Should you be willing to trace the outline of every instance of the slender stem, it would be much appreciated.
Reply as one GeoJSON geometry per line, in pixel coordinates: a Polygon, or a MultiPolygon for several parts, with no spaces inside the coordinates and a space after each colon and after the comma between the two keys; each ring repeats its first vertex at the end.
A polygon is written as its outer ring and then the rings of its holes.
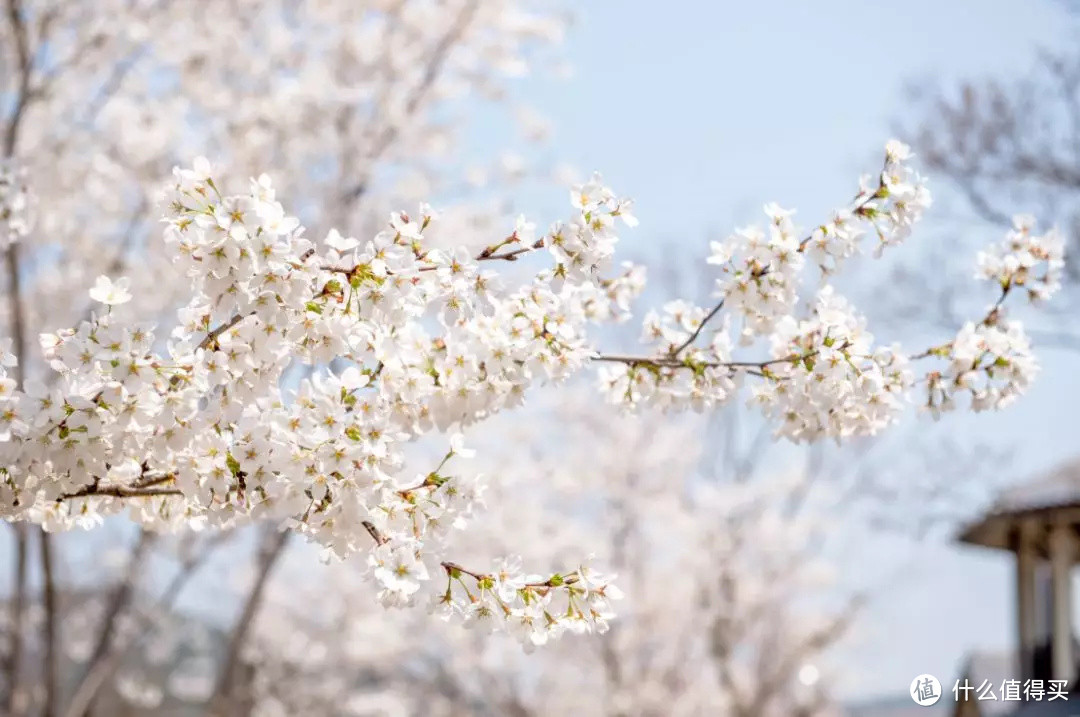
{"type": "Polygon", "coordinates": [[[717,315],[724,305],[723,297],[703,319],[698,326],[688,338],[671,352],[672,357],[676,357],[684,350],[695,342],[705,327],[707,323],[717,315]]]}
{"type": "Polygon", "coordinates": [[[683,369],[691,369],[696,367],[715,368],[727,368],[734,372],[738,370],[743,370],[754,375],[760,375],[760,371],[774,365],[785,363],[794,363],[807,358],[811,358],[817,352],[809,352],[805,354],[800,354],[757,362],[740,361],[722,362],[711,361],[690,363],[670,356],[662,356],[658,357],[600,354],[594,355],[591,360],[603,362],[623,363],[633,366],[648,366],[660,368],[683,369]]]}
{"type": "MultiPolygon", "coordinates": [[[[500,253],[494,253],[489,247],[473,258],[476,261],[515,261],[522,255],[544,247],[542,238],[529,245],[500,253]]],[[[351,267],[335,265],[324,265],[319,267],[321,270],[350,276],[356,271],[357,267],[351,267]]],[[[416,270],[420,272],[435,271],[441,267],[434,265],[425,265],[416,270]]],[[[393,276],[393,271],[387,273],[393,276]]]]}
{"type": "Polygon", "coordinates": [[[154,610],[145,610],[136,614],[137,621],[135,634],[131,640],[124,645],[113,648],[89,666],[85,676],[75,689],[74,695],[65,712],[63,717],[82,717],[90,707],[95,697],[110,676],[114,673],[130,650],[144,638],[152,625],[152,616],[169,611],[186,584],[196,572],[197,568],[211,555],[213,550],[225,539],[225,533],[220,533],[198,551],[182,562],[178,572],[172,579],[161,595],[154,610]]]}

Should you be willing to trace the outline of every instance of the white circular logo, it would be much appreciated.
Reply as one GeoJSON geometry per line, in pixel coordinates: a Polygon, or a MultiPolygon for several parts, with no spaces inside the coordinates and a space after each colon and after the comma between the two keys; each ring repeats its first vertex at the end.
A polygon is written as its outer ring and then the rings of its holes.
{"type": "Polygon", "coordinates": [[[923,674],[916,677],[912,682],[910,688],[910,694],[915,703],[921,706],[930,706],[936,704],[940,699],[942,695],[941,685],[937,678],[932,675],[927,674],[923,674]]]}

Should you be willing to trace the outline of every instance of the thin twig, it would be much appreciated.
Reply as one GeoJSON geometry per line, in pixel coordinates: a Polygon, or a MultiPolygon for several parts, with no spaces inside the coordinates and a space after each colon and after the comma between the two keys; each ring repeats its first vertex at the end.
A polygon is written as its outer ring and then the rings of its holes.
{"type": "Polygon", "coordinates": [[[694,343],[710,320],[714,318],[720,311],[724,305],[725,299],[722,298],[714,307],[703,319],[698,326],[688,338],[676,348],[671,351],[671,356],[676,357],[684,350],[694,343]]]}

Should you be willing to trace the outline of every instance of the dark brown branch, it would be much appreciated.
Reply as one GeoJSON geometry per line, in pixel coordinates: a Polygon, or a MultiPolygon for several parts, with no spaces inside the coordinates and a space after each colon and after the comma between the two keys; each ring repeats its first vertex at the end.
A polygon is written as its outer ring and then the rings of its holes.
{"type": "MultiPolygon", "coordinates": [[[[248,317],[254,315],[254,312],[246,314],[238,314],[234,316],[226,322],[211,330],[207,334],[198,345],[197,349],[207,350],[212,346],[220,336],[235,326],[248,317]]],[[[174,387],[178,386],[183,380],[180,374],[176,374],[170,380],[170,385],[174,387]]]]}
{"type": "Polygon", "coordinates": [[[501,253],[482,253],[476,257],[476,261],[516,261],[519,256],[541,248],[545,245],[542,238],[537,240],[532,244],[527,246],[518,248],[501,253]]]}
{"type": "Polygon", "coordinates": [[[378,546],[384,544],[387,540],[373,523],[365,520],[366,521],[362,521],[362,525],[378,546]]]}
{"type": "Polygon", "coordinates": [[[42,711],[43,717],[53,717],[56,713],[59,681],[57,657],[58,627],[58,618],[53,555],[52,536],[42,528],[39,532],[41,554],[44,607],[44,634],[43,675],[45,699],[42,711]]]}
{"type": "Polygon", "coordinates": [[[207,349],[214,344],[217,338],[229,330],[248,317],[254,315],[253,312],[248,314],[238,314],[233,316],[230,320],[210,331],[197,347],[203,350],[207,349]]]}

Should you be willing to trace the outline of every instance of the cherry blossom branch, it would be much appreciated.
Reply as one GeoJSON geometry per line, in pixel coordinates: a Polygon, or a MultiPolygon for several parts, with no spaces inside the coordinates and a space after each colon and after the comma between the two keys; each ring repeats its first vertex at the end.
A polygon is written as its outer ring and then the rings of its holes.
{"type": "Polygon", "coordinates": [[[161,496],[179,496],[184,494],[177,488],[161,488],[155,487],[175,480],[175,475],[169,474],[149,478],[127,485],[103,485],[97,482],[71,493],[62,494],[57,500],[62,501],[90,497],[141,498],[161,496]]]}
{"type": "MultiPolygon", "coordinates": [[[[878,187],[875,192],[861,191],[852,204],[850,210],[853,215],[869,220],[873,219],[874,211],[869,207],[873,201],[886,199],[890,195],[885,180],[885,173],[893,160],[892,149],[886,151],[885,165],[879,174],[878,187]]],[[[635,365],[643,365],[690,368],[699,367],[739,366],[762,369],[770,364],[804,359],[809,356],[798,356],[790,359],[781,359],[768,362],[753,364],[709,362],[688,364],[679,361],[667,362],[660,360],[642,360],[635,357],[615,357],[599,360],[612,360],[635,365]]],[[[668,353],[671,359],[677,359],[681,353],[694,344],[711,320],[715,318],[724,306],[728,296],[724,295],[712,308],[685,339],[672,347],[668,353]]],[[[817,230],[825,231],[826,227],[821,225],[800,241],[796,250],[800,254],[806,252],[808,245],[814,240],[817,230]]],[[[753,266],[750,275],[754,280],[760,280],[772,272],[772,266],[753,266]]]]}
{"type": "MultiPolygon", "coordinates": [[[[850,205],[850,210],[855,216],[865,217],[868,205],[874,200],[886,197],[887,193],[883,194],[881,193],[884,189],[884,182],[879,178],[879,188],[877,192],[871,193],[866,193],[861,199],[857,197],[855,201],[850,205]]],[[[814,232],[812,232],[799,241],[798,252],[804,253],[807,247],[814,238],[814,232]]],[[[820,226],[814,230],[820,229],[820,226]]]]}
{"type": "Polygon", "coordinates": [[[202,341],[198,345],[198,349],[208,349],[216,342],[217,338],[238,324],[246,318],[254,315],[254,312],[247,314],[236,314],[226,322],[209,331],[202,341]]]}
{"type": "MultiPolygon", "coordinates": [[[[88,503],[59,507],[55,499],[177,496],[156,511],[133,511],[146,526],[179,526],[192,518],[223,526],[252,516],[253,499],[303,534],[344,555],[370,547],[368,560],[384,606],[409,605],[441,566],[449,581],[435,608],[470,622],[494,617],[531,647],[568,631],[603,632],[611,615],[606,582],[584,566],[566,575],[530,577],[513,557],[491,572],[472,571],[437,555],[447,533],[470,520],[483,488],[473,476],[446,478],[440,470],[404,480],[404,443],[437,428],[472,424],[513,406],[540,381],[565,381],[594,361],[611,402],[704,410],[723,405],[742,391],[742,373],[767,379],[754,386],[754,405],[794,442],[871,435],[894,423],[911,398],[914,376],[898,349],[873,342],[864,317],[827,285],[816,291],[809,312],[799,311],[802,273],[811,259],[827,274],[856,252],[873,222],[883,246],[900,243],[929,200],[917,175],[903,164],[907,148],[891,142],[877,190],[868,187],[853,216],[844,209],[800,246],[789,211],[768,205],[769,226],[748,228],[715,245],[708,263],[720,265],[719,300],[711,310],[674,301],[645,318],[646,339],[660,339],[644,356],[596,353],[590,348],[589,327],[625,316],[644,279],[633,267],[611,280],[601,274],[614,257],[620,225],[634,225],[630,204],[595,179],[571,192],[572,212],[539,242],[523,217],[509,237],[481,250],[425,248],[425,230],[433,216],[423,207],[416,221],[400,212],[368,243],[331,232],[317,250],[275,197],[269,178],[255,179],[247,196],[220,193],[205,159],[175,172],[166,232],[182,275],[192,277],[192,296],[178,314],[181,326],[162,352],[151,330],[125,324],[116,311],[44,339],[45,356],[61,378],[55,392],[43,397],[13,388],[4,370],[12,358],[0,352],[1,425],[11,436],[17,504],[5,508],[16,520],[43,512],[60,525],[75,526],[88,503]],[[511,261],[545,247],[555,263],[512,285],[485,281],[484,261],[511,261]],[[743,345],[768,342],[772,358],[737,362],[727,321],[703,350],[694,345],[724,310],[738,314],[743,345]],[[273,318],[250,309],[273,289],[273,318]],[[23,477],[43,474],[56,478],[43,488],[23,477]],[[289,368],[302,362],[308,375],[296,378],[289,368]],[[109,447],[80,456],[80,445],[109,447]]],[[[251,595],[235,630],[213,701],[228,702],[238,690],[233,669],[276,555],[268,544],[251,595]]],[[[998,335],[969,339],[968,353],[952,348],[957,384],[986,358],[983,346],[1003,346],[998,335]]],[[[110,307],[133,299],[126,285],[101,276],[90,297],[110,307]]],[[[1022,390],[1030,372],[1021,362],[999,402],[1022,390]]],[[[1009,248],[988,262],[1014,268],[1018,260],[1009,248]]],[[[118,501],[91,502],[103,514],[124,510],[118,501]]],[[[1006,336],[1024,360],[1023,336],[1006,336]]],[[[993,356],[991,368],[1009,367],[1010,356],[993,356]]]]}
{"type": "MultiPolygon", "coordinates": [[[[441,561],[440,565],[449,577],[456,578],[462,575],[467,575],[478,581],[493,579],[493,575],[471,570],[453,561],[441,561]]],[[[575,571],[564,576],[555,576],[545,581],[523,583],[524,586],[533,588],[556,587],[565,584],[569,585],[578,582],[579,576],[575,571]]],[[[389,539],[384,536],[372,522],[364,520],[362,524],[372,538],[376,545],[384,545],[389,539]]]]}
{"type": "MultiPolygon", "coordinates": [[[[473,258],[476,262],[487,261],[516,261],[523,255],[545,247],[542,238],[526,246],[503,252],[497,253],[498,249],[512,241],[518,241],[514,236],[499,244],[487,247],[473,258]]],[[[365,266],[361,264],[353,267],[349,267],[334,265],[321,265],[319,270],[342,274],[351,278],[365,266]]],[[[419,268],[415,271],[424,272],[435,271],[441,267],[434,265],[426,265],[419,268]]],[[[393,276],[394,272],[387,272],[387,276],[393,276]]]]}
{"type": "MultiPolygon", "coordinates": [[[[571,572],[564,575],[558,574],[544,581],[535,581],[523,583],[524,588],[545,588],[560,587],[564,585],[572,585],[580,581],[580,575],[576,572],[571,572]]],[[[486,581],[494,579],[496,575],[477,572],[466,568],[457,563],[449,561],[444,561],[439,563],[448,576],[456,579],[462,574],[473,578],[478,581],[486,581]]]]}
{"type": "Polygon", "coordinates": [[[477,261],[515,261],[522,255],[544,247],[544,241],[542,238],[527,246],[521,247],[501,253],[496,253],[498,249],[511,241],[517,241],[516,235],[499,245],[485,248],[480,254],[475,257],[477,261]]]}
{"type": "Polygon", "coordinates": [[[691,361],[670,356],[662,356],[654,357],[604,354],[598,354],[591,357],[593,361],[620,363],[636,367],[642,366],[646,367],[680,369],[694,370],[702,368],[728,368],[734,373],[740,371],[756,376],[767,377],[764,371],[771,366],[784,363],[796,363],[812,357],[817,353],[812,351],[806,353],[757,362],[739,361],[722,362],[716,361],[691,361]]]}

